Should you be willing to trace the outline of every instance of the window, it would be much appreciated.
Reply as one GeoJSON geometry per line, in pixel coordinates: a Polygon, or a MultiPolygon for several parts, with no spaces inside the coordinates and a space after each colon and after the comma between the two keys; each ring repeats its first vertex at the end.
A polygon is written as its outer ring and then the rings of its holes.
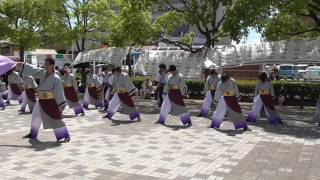
{"type": "Polygon", "coordinates": [[[280,66],[280,70],[292,70],[292,66],[280,66]]]}

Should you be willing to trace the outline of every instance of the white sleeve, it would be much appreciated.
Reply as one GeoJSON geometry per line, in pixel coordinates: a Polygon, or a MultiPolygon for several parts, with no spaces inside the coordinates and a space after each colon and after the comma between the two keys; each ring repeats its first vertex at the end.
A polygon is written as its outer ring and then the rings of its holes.
{"type": "Polygon", "coordinates": [[[37,90],[38,86],[35,80],[33,80],[35,79],[31,77],[32,81],[32,85],[35,90],[36,88],[37,90]]]}
{"type": "Polygon", "coordinates": [[[42,76],[44,76],[45,70],[41,68],[39,68],[30,64],[28,64],[24,63],[22,66],[20,73],[20,76],[32,76],[36,78],[38,78],[42,76]]]}
{"type": "Polygon", "coordinates": [[[206,80],[204,90],[205,88],[205,92],[209,91],[210,86],[209,88],[209,82],[210,76],[208,76],[206,80]]]}
{"type": "Polygon", "coordinates": [[[63,88],[63,84],[61,79],[55,79],[54,91],[56,103],[57,103],[59,107],[61,107],[65,106],[65,98],[63,88]]]}
{"type": "Polygon", "coordinates": [[[161,80],[161,76],[159,72],[156,74],[155,80],[156,82],[160,82],[161,80]]]}
{"type": "Polygon", "coordinates": [[[214,97],[214,101],[217,103],[218,103],[220,98],[221,98],[222,94],[221,88],[222,82],[220,81],[217,86],[214,97]]]}
{"type": "Polygon", "coordinates": [[[129,95],[132,95],[134,92],[135,94],[136,88],[128,75],[124,75],[125,85],[128,91],[129,95]]]}
{"type": "Polygon", "coordinates": [[[72,82],[73,85],[75,90],[78,91],[78,87],[76,79],[74,76],[71,76],[72,82]]]}

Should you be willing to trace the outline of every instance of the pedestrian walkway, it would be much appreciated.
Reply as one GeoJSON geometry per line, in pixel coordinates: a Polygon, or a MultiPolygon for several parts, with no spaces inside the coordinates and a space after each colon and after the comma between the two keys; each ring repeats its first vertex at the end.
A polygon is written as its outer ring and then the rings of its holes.
{"type": "MultiPolygon", "coordinates": [[[[279,111],[284,120],[284,126],[270,126],[265,119],[249,125],[250,131],[245,132],[233,130],[233,125],[230,121],[223,123],[220,130],[209,129],[210,119],[194,117],[199,113],[202,101],[186,100],[187,106],[192,115],[193,124],[192,128],[187,128],[181,125],[179,117],[169,116],[165,126],[153,124],[158,118],[159,111],[156,107],[156,101],[148,100],[137,103],[138,110],[142,113],[142,123],[129,123],[126,115],[116,114],[114,123],[101,117],[105,114],[96,110],[87,111],[84,117],[73,117],[73,110],[66,109],[65,114],[65,121],[70,131],[71,141],[66,144],[60,144],[55,142],[52,130],[40,130],[39,141],[20,138],[29,132],[31,114],[18,115],[19,106],[15,105],[7,107],[5,111],[0,111],[0,179],[66,179],[137,180],[182,179],[231,179],[266,179],[270,180],[295,179],[304,179],[315,180],[320,179],[320,138],[320,128],[316,126],[312,119],[315,109],[310,107],[301,110],[296,107],[280,107],[279,111]]],[[[246,115],[252,104],[241,104],[246,115]]]]}

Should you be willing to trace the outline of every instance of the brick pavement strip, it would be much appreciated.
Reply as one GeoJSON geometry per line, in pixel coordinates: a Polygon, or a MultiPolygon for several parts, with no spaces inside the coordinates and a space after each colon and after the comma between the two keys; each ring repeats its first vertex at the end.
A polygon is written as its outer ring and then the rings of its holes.
{"type": "MultiPolygon", "coordinates": [[[[234,131],[232,123],[224,122],[220,130],[209,129],[210,122],[208,119],[195,117],[200,107],[200,101],[186,101],[192,115],[193,125],[192,129],[181,126],[179,118],[170,116],[167,120],[167,126],[154,125],[154,121],[159,117],[155,102],[142,101],[137,104],[139,109],[142,113],[142,123],[132,123],[124,122],[128,117],[119,113],[114,118],[118,121],[112,122],[101,118],[103,113],[96,110],[87,111],[85,117],[72,117],[72,110],[67,110],[65,121],[70,131],[71,137],[71,142],[67,144],[56,144],[52,130],[40,130],[39,141],[21,139],[28,132],[31,118],[30,114],[18,115],[17,110],[19,109],[17,105],[10,106],[4,111],[0,111],[0,179],[118,179],[138,180],[169,179],[273,179],[320,179],[320,152],[319,129],[312,120],[314,108],[307,108],[302,111],[294,107],[280,107],[280,113],[284,119],[285,125],[281,126],[274,126],[268,125],[265,119],[249,126],[251,130],[243,133],[234,131]]],[[[242,104],[245,115],[251,104],[242,104]]]]}

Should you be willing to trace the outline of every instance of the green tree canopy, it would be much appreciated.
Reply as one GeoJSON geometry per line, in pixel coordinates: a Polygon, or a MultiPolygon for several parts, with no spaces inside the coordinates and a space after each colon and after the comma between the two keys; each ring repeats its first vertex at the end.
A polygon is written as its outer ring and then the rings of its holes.
{"type": "Polygon", "coordinates": [[[20,56],[23,60],[23,54],[25,50],[34,48],[40,44],[41,38],[39,33],[46,23],[47,25],[50,18],[50,6],[47,6],[50,4],[50,0],[2,0],[0,3],[0,15],[1,29],[0,34],[3,39],[7,38],[18,46],[20,52],[20,56]]]}
{"type": "Polygon", "coordinates": [[[113,7],[113,0],[56,0],[56,6],[55,10],[56,16],[59,26],[62,24],[64,32],[67,32],[71,38],[75,41],[77,48],[80,52],[85,50],[85,43],[88,39],[105,43],[107,43],[108,39],[108,33],[111,27],[110,26],[112,23],[115,15],[114,11],[115,7],[113,7]]]}
{"type": "MultiPolygon", "coordinates": [[[[320,0],[271,0],[259,1],[253,0],[241,1],[239,0],[235,2],[238,3],[237,8],[234,12],[236,14],[232,15],[236,17],[234,22],[232,22],[233,26],[237,26],[238,29],[245,29],[249,26],[254,27],[264,36],[269,40],[276,40],[295,39],[308,38],[319,37],[320,33],[320,0]]],[[[237,31],[233,34],[237,37],[237,31]]]]}

